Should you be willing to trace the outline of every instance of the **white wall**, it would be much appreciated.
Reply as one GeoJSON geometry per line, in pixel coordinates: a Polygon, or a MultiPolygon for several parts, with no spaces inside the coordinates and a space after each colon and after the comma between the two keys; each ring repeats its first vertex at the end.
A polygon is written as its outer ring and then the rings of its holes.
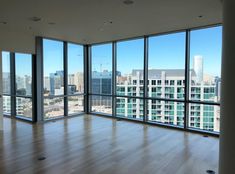
{"type": "Polygon", "coordinates": [[[35,52],[35,36],[29,33],[16,32],[2,31],[0,29],[0,50],[13,52],[30,53],[34,54],[35,52]]]}
{"type": "Polygon", "coordinates": [[[220,138],[219,169],[219,174],[230,174],[235,173],[235,149],[234,151],[235,143],[235,129],[234,125],[235,121],[234,113],[235,83],[234,75],[235,73],[235,25],[234,21],[235,11],[235,0],[223,0],[223,39],[222,62],[222,80],[221,85],[222,83],[221,90],[221,106],[220,129],[220,138]]]}
{"type": "MultiPolygon", "coordinates": [[[[3,100],[2,97],[1,97],[0,98],[0,130],[3,130],[3,112],[2,108],[3,104],[3,100]]],[[[0,96],[3,96],[2,95],[2,57],[1,48],[0,50],[0,96]]]]}

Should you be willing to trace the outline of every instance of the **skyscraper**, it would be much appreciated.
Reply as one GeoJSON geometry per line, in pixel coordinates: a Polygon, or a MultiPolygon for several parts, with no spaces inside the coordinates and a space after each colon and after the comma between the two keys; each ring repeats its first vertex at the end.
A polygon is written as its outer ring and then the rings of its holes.
{"type": "Polygon", "coordinates": [[[193,68],[196,74],[196,83],[201,83],[203,80],[203,57],[200,55],[196,55],[195,57],[194,55],[193,68]]]}
{"type": "MultiPolygon", "coordinates": [[[[148,71],[148,96],[151,97],[156,98],[175,99],[184,100],[185,78],[184,69],[152,69],[148,71]]],[[[181,102],[177,102],[160,100],[156,99],[157,100],[148,100],[147,110],[148,116],[148,120],[151,122],[158,122],[180,126],[184,126],[184,104],[181,102]]],[[[219,106],[213,106],[200,104],[196,104],[192,103],[189,107],[189,111],[188,114],[189,118],[188,122],[188,126],[194,128],[202,129],[210,131],[219,131],[220,111],[219,106]]],[[[216,91],[216,83],[204,84],[196,84],[194,81],[198,78],[194,70],[190,70],[190,78],[192,82],[190,86],[190,99],[196,101],[212,101],[217,102],[218,97],[216,91]]],[[[117,115],[136,119],[143,119],[144,107],[143,102],[144,100],[136,98],[132,99],[121,97],[117,97],[116,113],[117,115]]],[[[130,96],[143,96],[143,74],[144,74],[143,70],[134,69],[129,76],[131,78],[126,79],[125,83],[117,85],[117,94],[121,96],[123,95],[130,96]]]]}

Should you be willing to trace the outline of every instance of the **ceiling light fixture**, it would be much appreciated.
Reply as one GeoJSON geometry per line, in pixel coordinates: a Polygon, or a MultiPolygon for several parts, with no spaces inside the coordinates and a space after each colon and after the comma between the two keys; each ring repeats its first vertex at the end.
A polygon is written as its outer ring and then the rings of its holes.
{"type": "Polygon", "coordinates": [[[40,17],[35,17],[37,16],[29,18],[30,20],[34,22],[38,22],[42,20],[41,19],[40,17]]]}
{"type": "Polygon", "coordinates": [[[2,21],[1,20],[0,24],[6,25],[7,23],[8,22],[2,21]]]}
{"type": "Polygon", "coordinates": [[[134,3],[134,1],[130,0],[125,0],[122,2],[126,5],[130,5],[134,3]]]}

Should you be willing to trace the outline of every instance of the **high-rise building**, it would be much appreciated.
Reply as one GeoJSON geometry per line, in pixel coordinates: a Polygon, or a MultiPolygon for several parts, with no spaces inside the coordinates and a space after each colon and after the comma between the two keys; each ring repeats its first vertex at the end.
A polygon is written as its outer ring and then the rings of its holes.
{"type": "Polygon", "coordinates": [[[11,112],[11,97],[9,96],[3,96],[3,112],[6,114],[10,114],[11,112]]]}
{"type": "MultiPolygon", "coordinates": [[[[64,72],[62,71],[56,71],[56,73],[50,73],[50,94],[53,94],[51,95],[55,94],[55,89],[57,89],[57,92],[60,91],[62,92],[59,94],[63,94],[63,91],[61,89],[64,85],[64,72]]],[[[59,95],[58,93],[57,95],[59,95]]]]}
{"type": "Polygon", "coordinates": [[[11,77],[10,79],[10,73],[8,72],[3,72],[2,81],[2,83],[3,87],[2,85],[3,91],[3,93],[5,93],[9,94],[10,92],[10,88],[9,83],[10,85],[10,81],[11,77]]]}
{"type": "Polygon", "coordinates": [[[203,82],[203,57],[199,55],[195,55],[197,56],[194,56],[193,63],[193,68],[196,74],[196,83],[200,83],[203,82]]]}
{"type": "Polygon", "coordinates": [[[75,74],[69,74],[68,77],[68,84],[74,84],[75,82],[75,74]]]}
{"type": "MultiPolygon", "coordinates": [[[[74,78],[74,85],[75,83],[77,92],[83,93],[84,91],[84,85],[83,81],[84,77],[83,78],[84,74],[81,72],[77,72],[76,74],[75,72],[74,78]]],[[[69,84],[73,84],[73,83],[69,83],[69,84]]]]}
{"type": "MultiPolygon", "coordinates": [[[[171,99],[184,99],[185,77],[183,69],[151,69],[148,73],[148,96],[151,97],[171,99]]],[[[184,103],[180,102],[167,101],[155,100],[149,100],[147,109],[149,121],[165,123],[180,126],[184,126],[184,103]]],[[[212,106],[200,104],[190,104],[189,113],[189,125],[190,127],[213,131],[219,131],[219,106],[212,106]]],[[[210,84],[199,84],[194,82],[198,79],[194,70],[190,70],[190,77],[191,81],[190,86],[190,96],[191,100],[202,101],[212,101],[216,102],[218,98],[216,91],[217,86],[215,82],[211,82],[210,84]]],[[[142,119],[144,111],[143,103],[143,99],[129,99],[119,97],[121,98],[117,98],[117,115],[129,117],[129,118],[142,119]]],[[[120,95],[143,96],[143,70],[133,70],[131,75],[126,82],[117,86],[117,94],[120,95]]]]}
{"type": "Polygon", "coordinates": [[[112,89],[111,85],[112,79],[112,72],[105,70],[103,72],[99,72],[95,71],[92,72],[92,90],[94,94],[111,94],[111,89],[112,89]]]}
{"type": "Polygon", "coordinates": [[[45,92],[45,91],[49,91],[50,89],[50,78],[46,76],[45,78],[44,76],[44,94],[45,92]]]}

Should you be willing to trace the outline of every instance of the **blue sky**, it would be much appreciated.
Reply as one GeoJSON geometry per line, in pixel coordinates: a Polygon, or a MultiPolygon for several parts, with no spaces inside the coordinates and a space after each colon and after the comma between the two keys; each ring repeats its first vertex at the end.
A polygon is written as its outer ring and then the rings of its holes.
{"type": "MultiPolygon", "coordinates": [[[[164,69],[184,69],[185,63],[185,32],[171,34],[152,37],[149,38],[149,68],[164,69]]],[[[203,58],[204,68],[204,72],[216,76],[220,76],[221,63],[222,35],[222,27],[214,27],[206,29],[197,30],[191,31],[190,64],[192,69],[193,65],[193,57],[196,55],[201,55],[203,58]]],[[[123,74],[130,73],[132,69],[143,69],[143,58],[144,54],[143,50],[144,46],[143,39],[138,39],[134,40],[130,40],[117,43],[117,70],[122,72],[123,74]]],[[[93,70],[96,70],[105,69],[111,70],[111,59],[112,51],[111,44],[107,44],[103,45],[93,46],[93,58],[92,60],[93,70]]]]}
{"type": "Polygon", "coordinates": [[[10,57],[9,52],[2,52],[2,71],[5,72],[10,72],[10,57]]]}
{"type": "Polygon", "coordinates": [[[15,56],[16,60],[15,58],[16,71],[16,75],[21,76],[27,75],[30,76],[32,75],[32,58],[30,54],[26,54],[16,53],[15,56]]]}
{"type": "MultiPolygon", "coordinates": [[[[32,64],[31,60],[31,55],[29,54],[16,53],[15,56],[16,75],[22,76],[27,75],[31,76],[30,75],[32,74],[31,70],[32,64]]],[[[3,66],[3,72],[10,72],[10,56],[9,52],[2,52],[2,56],[3,58],[2,62],[3,66]]]]}
{"type": "Polygon", "coordinates": [[[112,44],[108,43],[110,44],[105,44],[92,46],[92,52],[91,50],[92,58],[92,71],[98,71],[107,70],[111,71],[112,69],[112,44]]]}
{"type": "MultiPolygon", "coordinates": [[[[152,37],[149,38],[149,68],[168,69],[168,68],[177,69],[184,69],[185,47],[185,32],[177,33],[152,37]]],[[[192,60],[195,55],[200,55],[203,57],[204,65],[204,72],[213,75],[220,76],[222,40],[222,27],[207,28],[209,29],[193,30],[191,33],[190,54],[191,58],[190,63],[192,69],[192,60]]],[[[135,40],[131,40],[119,42],[117,44],[117,70],[122,72],[123,74],[130,73],[132,69],[143,69],[143,57],[144,53],[143,50],[144,46],[143,39],[137,39],[135,40]]],[[[47,75],[63,68],[63,42],[44,39],[44,74],[47,75]]],[[[111,71],[112,65],[112,44],[104,44],[102,45],[97,45],[92,47],[92,70],[100,71],[106,69],[111,71]]],[[[68,61],[69,73],[72,73],[83,70],[83,47],[79,45],[69,44],[68,47],[69,60],[68,61]]],[[[28,60],[27,55],[23,54],[19,54],[19,59],[17,62],[21,68],[22,74],[29,72],[28,68],[32,65],[28,60]]],[[[3,57],[8,55],[7,53],[3,53],[3,57]]],[[[3,65],[5,65],[6,61],[3,61],[3,65]]]]}
{"type": "MultiPolygon", "coordinates": [[[[213,75],[220,76],[221,72],[222,43],[222,27],[214,27],[212,28],[200,30],[196,30],[191,32],[191,46],[190,51],[191,61],[194,55],[199,55],[203,56],[204,69],[204,73],[208,73],[213,75]]],[[[192,66],[192,60],[191,62],[191,68],[192,66]]]]}
{"type": "MultiPolygon", "coordinates": [[[[59,70],[63,70],[63,42],[45,39],[43,41],[44,50],[43,48],[44,60],[44,75],[48,76],[50,72],[51,73],[54,73],[59,70]]],[[[77,72],[82,72],[83,70],[83,48],[82,46],[69,43],[68,46],[68,73],[71,74],[77,72]]]]}

